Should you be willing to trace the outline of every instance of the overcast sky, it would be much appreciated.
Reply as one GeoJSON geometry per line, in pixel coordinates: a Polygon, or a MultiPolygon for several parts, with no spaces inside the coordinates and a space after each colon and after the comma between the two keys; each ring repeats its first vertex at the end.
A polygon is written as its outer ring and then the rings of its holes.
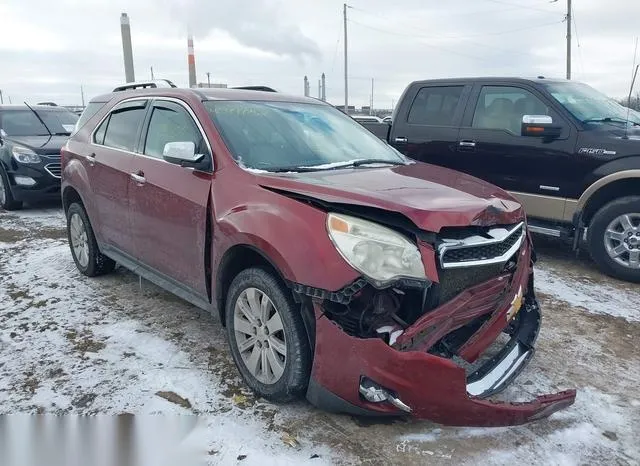
{"type": "MultiPolygon", "coordinates": [[[[52,100],[65,105],[79,104],[81,83],[88,99],[125,81],[120,33],[120,12],[130,14],[136,80],[149,79],[151,65],[157,77],[167,77],[182,86],[187,86],[186,27],[194,32],[198,81],[206,82],[206,72],[210,72],[212,81],[234,85],[265,84],[287,93],[303,94],[303,75],[309,75],[312,94],[317,95],[317,81],[323,71],[327,76],[327,99],[336,105],[344,102],[342,0],[111,0],[1,0],[0,5],[0,86],[7,104],[9,95],[13,102],[52,100]]],[[[353,0],[349,1],[349,68],[350,104],[368,104],[374,77],[374,107],[390,108],[409,81],[426,78],[479,75],[511,75],[565,77],[566,0],[423,0],[353,0]]],[[[640,0],[574,0],[573,79],[583,81],[616,98],[627,94],[631,78],[635,37],[640,35],[640,0]]]]}

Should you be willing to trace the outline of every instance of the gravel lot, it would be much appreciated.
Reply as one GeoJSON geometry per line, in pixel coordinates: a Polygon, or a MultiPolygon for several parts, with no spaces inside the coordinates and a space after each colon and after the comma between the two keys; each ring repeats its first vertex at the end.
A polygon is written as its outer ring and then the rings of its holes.
{"type": "Polygon", "coordinates": [[[502,397],[521,400],[539,392],[578,388],[576,405],[545,420],[517,428],[445,428],[431,423],[401,420],[383,423],[323,413],[302,401],[282,407],[257,399],[245,389],[228,354],[224,333],[219,321],[120,268],[112,275],[90,280],[78,274],[68,250],[62,211],[54,207],[38,207],[16,213],[0,212],[0,413],[95,414],[168,414],[193,419],[193,425],[179,443],[198,459],[214,464],[425,464],[508,464],[640,464],[640,398],[640,287],[605,277],[585,258],[577,258],[561,244],[542,238],[535,239],[540,260],[537,267],[537,289],[545,316],[534,361],[502,397]]]}

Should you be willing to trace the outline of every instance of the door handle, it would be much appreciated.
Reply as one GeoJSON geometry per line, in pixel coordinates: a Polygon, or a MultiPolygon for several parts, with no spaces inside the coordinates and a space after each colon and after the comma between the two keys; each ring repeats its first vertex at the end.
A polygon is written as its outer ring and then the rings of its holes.
{"type": "Polygon", "coordinates": [[[407,143],[408,141],[409,140],[405,137],[396,137],[394,140],[394,142],[399,143],[407,143]]]}
{"type": "Polygon", "coordinates": [[[85,156],[85,159],[90,166],[94,166],[96,162],[96,154],[94,153],[88,154],[90,155],[85,156]]]}
{"type": "Polygon", "coordinates": [[[460,141],[459,142],[459,146],[462,147],[467,147],[472,148],[476,147],[476,141],[462,140],[460,141]]]}
{"type": "Polygon", "coordinates": [[[145,174],[141,172],[137,173],[139,174],[133,173],[130,174],[132,180],[133,180],[140,186],[145,184],[146,183],[146,179],[143,175],[145,174]]]}

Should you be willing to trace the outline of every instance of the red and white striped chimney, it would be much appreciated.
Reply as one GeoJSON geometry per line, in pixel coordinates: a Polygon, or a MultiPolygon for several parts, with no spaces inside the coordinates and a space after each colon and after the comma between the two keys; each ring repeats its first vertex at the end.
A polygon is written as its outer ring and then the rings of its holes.
{"type": "Polygon", "coordinates": [[[189,82],[189,87],[193,88],[197,86],[196,72],[195,65],[195,57],[193,41],[193,37],[190,32],[188,35],[188,60],[189,82]]]}

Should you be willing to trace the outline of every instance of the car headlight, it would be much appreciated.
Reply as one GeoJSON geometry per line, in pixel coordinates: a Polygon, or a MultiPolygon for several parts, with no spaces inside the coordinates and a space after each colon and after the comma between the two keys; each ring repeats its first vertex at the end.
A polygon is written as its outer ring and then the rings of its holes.
{"type": "Polygon", "coordinates": [[[20,163],[27,164],[36,164],[41,162],[41,158],[34,152],[30,149],[26,147],[20,146],[14,146],[12,150],[13,158],[20,163]]]}
{"type": "Polygon", "coordinates": [[[426,278],[425,272],[420,253],[416,245],[395,231],[372,222],[349,216],[332,213],[328,215],[327,226],[330,238],[339,252],[348,263],[357,270],[371,279],[378,285],[403,277],[422,279],[426,278]]]}

